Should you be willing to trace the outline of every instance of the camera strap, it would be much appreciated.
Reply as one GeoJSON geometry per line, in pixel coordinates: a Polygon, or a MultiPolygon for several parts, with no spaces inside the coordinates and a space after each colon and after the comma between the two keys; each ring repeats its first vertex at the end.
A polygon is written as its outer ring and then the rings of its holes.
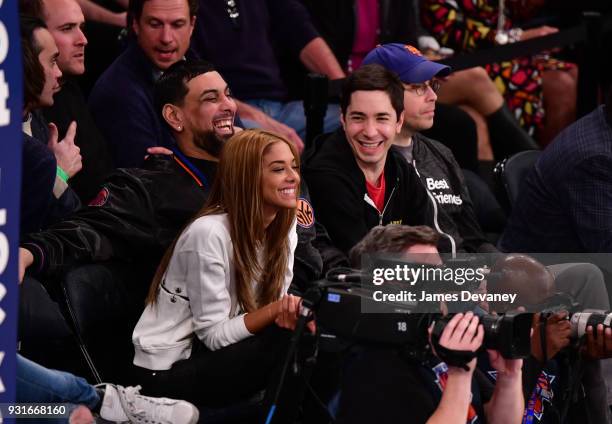
{"type": "Polygon", "coordinates": [[[469,371],[468,363],[477,356],[477,352],[468,351],[460,350],[452,350],[444,347],[439,344],[437,340],[433,340],[434,348],[437,356],[448,365],[462,368],[466,371],[469,371]]]}
{"type": "Polygon", "coordinates": [[[431,332],[431,343],[436,355],[440,359],[448,365],[463,368],[464,370],[469,371],[468,363],[477,356],[476,352],[461,350],[457,350],[449,349],[443,346],[441,346],[439,342],[443,331],[450,318],[448,316],[436,321],[431,332]]]}

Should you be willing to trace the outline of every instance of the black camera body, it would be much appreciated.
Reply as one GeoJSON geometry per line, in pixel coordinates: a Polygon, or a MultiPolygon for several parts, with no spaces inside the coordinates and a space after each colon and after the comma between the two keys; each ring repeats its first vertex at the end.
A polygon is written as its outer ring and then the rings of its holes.
{"type": "MultiPolygon", "coordinates": [[[[447,322],[452,318],[452,314],[444,317],[437,313],[420,313],[415,305],[376,302],[376,312],[363,312],[369,301],[374,303],[370,296],[371,290],[358,286],[326,287],[324,283],[320,285],[321,292],[316,310],[317,324],[323,337],[328,339],[338,337],[364,343],[373,343],[407,348],[416,352],[425,351],[429,346],[428,329],[435,321],[440,334],[447,322]]],[[[484,314],[480,318],[485,330],[484,348],[497,349],[506,358],[523,358],[528,356],[530,351],[530,334],[532,314],[526,313],[509,313],[501,316],[484,314]]]]}

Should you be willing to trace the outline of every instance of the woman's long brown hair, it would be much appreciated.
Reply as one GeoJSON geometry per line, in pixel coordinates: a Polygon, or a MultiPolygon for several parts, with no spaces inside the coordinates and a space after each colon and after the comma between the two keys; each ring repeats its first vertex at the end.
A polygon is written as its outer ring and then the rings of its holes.
{"type": "MultiPolygon", "coordinates": [[[[209,197],[204,206],[184,228],[200,217],[207,215],[227,213],[230,225],[230,235],[232,239],[237,297],[240,306],[246,312],[251,312],[262,306],[280,298],[288,262],[289,249],[288,234],[295,217],[295,209],[281,209],[268,227],[264,229],[262,178],[263,157],[273,143],[285,142],[289,147],[299,167],[299,156],[292,143],[282,137],[272,133],[260,130],[246,130],[235,135],[225,143],[214,182],[209,197]],[[262,249],[263,260],[260,264],[257,256],[258,249],[262,249]],[[257,292],[253,293],[251,281],[256,281],[257,292]]],[[[170,261],[179,236],[174,241],[163,257],[154,277],[146,301],[147,305],[156,302],[160,284],[170,261]]]]}

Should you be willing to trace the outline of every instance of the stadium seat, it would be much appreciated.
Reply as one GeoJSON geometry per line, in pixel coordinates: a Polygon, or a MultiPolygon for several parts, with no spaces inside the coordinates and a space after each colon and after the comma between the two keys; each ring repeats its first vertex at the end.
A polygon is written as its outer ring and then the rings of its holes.
{"type": "Polygon", "coordinates": [[[517,153],[511,157],[507,158],[500,162],[495,167],[494,172],[505,193],[508,206],[509,211],[516,201],[521,185],[527,174],[533,167],[542,152],[538,150],[530,150],[517,153]]]}

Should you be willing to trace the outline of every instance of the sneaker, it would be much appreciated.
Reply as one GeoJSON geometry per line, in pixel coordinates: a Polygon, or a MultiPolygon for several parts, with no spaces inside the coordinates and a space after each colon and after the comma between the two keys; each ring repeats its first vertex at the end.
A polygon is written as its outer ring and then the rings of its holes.
{"type": "Polygon", "coordinates": [[[100,417],[105,420],[122,423],[126,422],[142,424],[196,424],[199,417],[199,411],[193,404],[180,400],[144,396],[139,394],[141,386],[131,387],[125,387],[118,385],[104,384],[105,395],[100,410],[100,417]]]}

